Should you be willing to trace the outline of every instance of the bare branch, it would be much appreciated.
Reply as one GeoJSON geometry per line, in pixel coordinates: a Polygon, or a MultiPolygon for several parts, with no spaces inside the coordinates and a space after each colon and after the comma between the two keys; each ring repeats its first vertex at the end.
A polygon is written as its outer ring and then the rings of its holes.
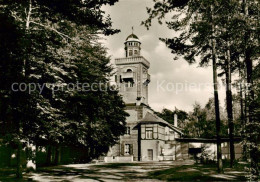
{"type": "Polygon", "coordinates": [[[32,21],[29,21],[32,23],[45,28],[46,29],[48,29],[55,32],[61,36],[62,38],[66,38],[72,40],[74,40],[72,38],[65,34],[61,32],[60,32],[57,30],[49,26],[43,25],[43,24],[32,21]]]}

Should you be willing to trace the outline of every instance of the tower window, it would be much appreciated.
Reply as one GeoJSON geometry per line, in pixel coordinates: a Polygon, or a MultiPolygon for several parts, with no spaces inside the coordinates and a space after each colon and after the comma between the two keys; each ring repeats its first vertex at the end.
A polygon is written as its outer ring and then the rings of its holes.
{"type": "Polygon", "coordinates": [[[125,87],[128,88],[129,87],[133,87],[134,83],[130,81],[129,81],[125,83],[125,87]]]}
{"type": "Polygon", "coordinates": [[[133,50],[129,50],[129,56],[133,56],[133,50]]]}
{"type": "Polygon", "coordinates": [[[132,72],[132,69],[127,69],[126,73],[127,72],[132,72]]]}
{"type": "Polygon", "coordinates": [[[137,55],[138,53],[138,51],[136,50],[134,50],[134,54],[137,55]]]}

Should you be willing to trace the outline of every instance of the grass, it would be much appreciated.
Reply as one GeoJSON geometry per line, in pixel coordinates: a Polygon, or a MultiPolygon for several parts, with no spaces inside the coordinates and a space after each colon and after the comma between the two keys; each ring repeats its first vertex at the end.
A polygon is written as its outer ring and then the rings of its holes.
{"type": "Polygon", "coordinates": [[[226,168],[227,164],[224,164],[225,170],[224,168],[225,174],[218,174],[216,170],[216,164],[195,164],[193,165],[177,166],[169,169],[153,171],[148,173],[148,176],[151,178],[157,179],[165,181],[246,181],[246,179],[244,173],[244,165],[240,164],[236,164],[234,168],[233,169],[229,168],[226,168]]]}

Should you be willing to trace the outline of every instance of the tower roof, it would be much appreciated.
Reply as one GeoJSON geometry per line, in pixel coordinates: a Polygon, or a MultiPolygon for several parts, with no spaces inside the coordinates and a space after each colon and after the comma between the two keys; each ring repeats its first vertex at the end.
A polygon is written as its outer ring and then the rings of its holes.
{"type": "Polygon", "coordinates": [[[134,39],[137,39],[139,42],[139,39],[136,35],[132,33],[132,34],[129,35],[126,39],[126,41],[130,41],[134,39]]]}

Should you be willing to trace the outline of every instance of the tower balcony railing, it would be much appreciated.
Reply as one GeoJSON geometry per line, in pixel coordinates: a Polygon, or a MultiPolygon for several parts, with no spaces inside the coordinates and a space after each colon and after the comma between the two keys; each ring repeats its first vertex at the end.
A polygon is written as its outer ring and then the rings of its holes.
{"type": "Polygon", "coordinates": [[[115,59],[115,63],[116,65],[125,64],[141,63],[143,64],[149,68],[150,66],[150,62],[146,60],[143,56],[132,56],[134,57],[119,58],[115,59]]]}

